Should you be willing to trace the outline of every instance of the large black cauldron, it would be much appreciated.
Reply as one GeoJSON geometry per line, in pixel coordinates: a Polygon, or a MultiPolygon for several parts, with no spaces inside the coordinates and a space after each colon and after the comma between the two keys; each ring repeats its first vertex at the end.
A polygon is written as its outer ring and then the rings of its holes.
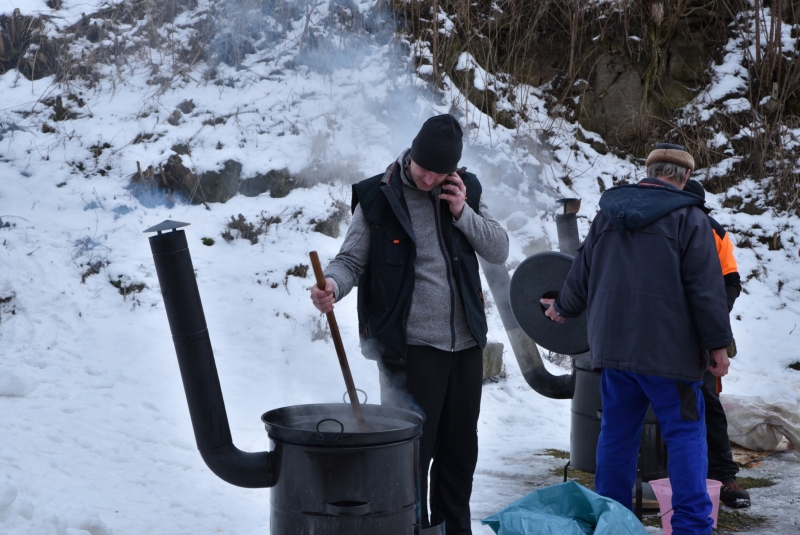
{"type": "Polygon", "coordinates": [[[285,407],[266,412],[262,418],[273,444],[274,470],[277,477],[271,492],[271,532],[278,534],[304,535],[309,533],[414,535],[418,520],[418,451],[423,419],[419,414],[405,409],[374,405],[362,405],[368,427],[367,431],[359,431],[350,404],[320,404],[285,407]]]}
{"type": "Polygon", "coordinates": [[[443,533],[442,526],[420,530],[418,453],[423,417],[414,412],[398,408],[370,405],[363,406],[368,429],[357,428],[349,404],[307,405],[275,409],[261,416],[273,445],[272,452],[242,452],[233,445],[226,411],[185,233],[176,229],[187,224],[167,220],[145,231],[158,233],[149,239],[179,365],[198,449],[207,466],[219,477],[229,483],[246,488],[271,488],[271,535],[407,535],[443,533]]]}

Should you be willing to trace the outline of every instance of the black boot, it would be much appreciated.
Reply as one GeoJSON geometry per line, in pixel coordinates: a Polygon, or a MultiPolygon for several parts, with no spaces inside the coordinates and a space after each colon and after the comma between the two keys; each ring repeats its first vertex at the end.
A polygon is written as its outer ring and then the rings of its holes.
{"type": "Polygon", "coordinates": [[[734,508],[742,508],[749,507],[751,504],[749,492],[747,490],[741,489],[735,479],[723,482],[720,492],[720,501],[727,506],[734,508]]]}

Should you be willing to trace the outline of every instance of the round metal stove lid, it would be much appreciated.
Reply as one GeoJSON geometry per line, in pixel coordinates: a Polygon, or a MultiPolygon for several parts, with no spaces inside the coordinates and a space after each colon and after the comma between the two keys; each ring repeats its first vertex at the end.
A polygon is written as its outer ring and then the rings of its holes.
{"type": "Polygon", "coordinates": [[[513,314],[523,331],[539,345],[555,353],[573,355],[587,352],[589,348],[587,335],[586,310],[579,316],[564,323],[556,323],[546,317],[539,298],[555,297],[565,281],[572,264],[573,257],[560,252],[550,251],[532,255],[520,264],[516,269],[510,283],[510,301],[513,314]]]}
{"type": "Polygon", "coordinates": [[[361,405],[366,423],[366,431],[360,428],[353,414],[351,405],[343,403],[335,404],[313,404],[292,406],[274,409],[263,414],[261,418],[271,439],[280,442],[305,446],[332,447],[372,446],[400,442],[414,438],[421,434],[424,417],[414,411],[389,406],[366,404],[361,405]]]}

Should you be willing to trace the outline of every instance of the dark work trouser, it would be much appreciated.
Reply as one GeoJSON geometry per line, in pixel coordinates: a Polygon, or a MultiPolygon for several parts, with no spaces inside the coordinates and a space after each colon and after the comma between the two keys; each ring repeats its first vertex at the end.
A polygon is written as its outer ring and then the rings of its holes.
{"type": "Polygon", "coordinates": [[[702,390],[706,408],[705,419],[707,433],[708,455],[708,478],[724,482],[735,479],[739,469],[738,464],[733,460],[730,442],[727,431],[727,419],[723,408],[716,390],[716,377],[707,370],[704,376],[702,390]]]}
{"type": "Polygon", "coordinates": [[[420,443],[421,518],[424,528],[445,522],[447,535],[471,535],[470,509],[469,504],[478,452],[477,424],[480,410],[483,368],[481,349],[477,346],[458,352],[443,351],[427,346],[410,346],[407,351],[407,362],[405,366],[380,364],[381,399],[383,404],[401,406],[423,413],[426,418],[420,443]],[[430,521],[427,503],[429,465],[430,469],[430,521]]]}
{"type": "Polygon", "coordinates": [[[640,448],[643,424],[649,401],[658,420],[669,454],[668,472],[673,492],[672,498],[673,514],[671,521],[673,535],[708,535],[713,530],[712,505],[706,488],[707,456],[703,397],[700,392],[701,381],[687,382],[604,368],[601,373],[601,391],[603,411],[597,449],[595,483],[596,493],[613,499],[632,510],[632,489],[635,482],[638,452],[640,448]]]}

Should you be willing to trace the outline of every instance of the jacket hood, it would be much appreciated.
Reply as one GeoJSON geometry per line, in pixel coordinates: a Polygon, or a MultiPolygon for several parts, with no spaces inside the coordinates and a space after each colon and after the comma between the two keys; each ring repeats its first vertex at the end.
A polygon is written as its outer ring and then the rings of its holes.
{"type": "Polygon", "coordinates": [[[704,202],[699,196],[683,191],[668,183],[654,178],[647,178],[636,184],[628,184],[611,188],[602,195],[599,205],[602,212],[616,229],[620,231],[626,229],[633,230],[641,228],[651,223],[673,211],[688,206],[697,206],[702,209],[704,202]]]}

